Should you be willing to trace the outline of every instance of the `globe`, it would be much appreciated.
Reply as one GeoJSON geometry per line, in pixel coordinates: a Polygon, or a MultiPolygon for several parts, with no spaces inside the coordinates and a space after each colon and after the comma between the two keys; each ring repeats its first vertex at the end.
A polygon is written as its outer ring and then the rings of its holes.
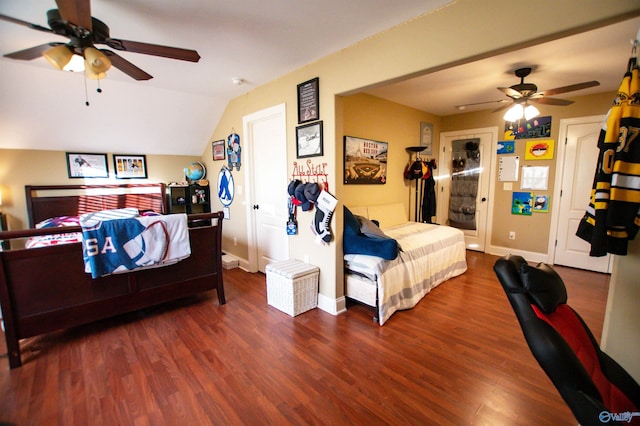
{"type": "Polygon", "coordinates": [[[202,163],[198,162],[193,162],[184,167],[184,172],[187,179],[191,181],[196,181],[202,179],[206,176],[206,168],[202,163]]]}

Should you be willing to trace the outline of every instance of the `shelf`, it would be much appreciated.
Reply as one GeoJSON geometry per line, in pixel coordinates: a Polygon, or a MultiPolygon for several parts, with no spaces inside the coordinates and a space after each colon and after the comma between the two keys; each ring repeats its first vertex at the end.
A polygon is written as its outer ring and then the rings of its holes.
{"type": "Polygon", "coordinates": [[[424,151],[424,150],[428,148],[425,146],[414,146],[410,147],[407,147],[405,148],[406,150],[411,152],[415,152],[415,153],[424,151]]]}
{"type": "MultiPolygon", "coordinates": [[[[184,213],[188,214],[201,213],[206,213],[210,211],[210,190],[209,186],[202,186],[196,183],[197,184],[185,185],[173,185],[167,187],[167,200],[169,204],[169,213],[184,213]],[[177,202],[179,197],[182,202],[177,202]],[[195,196],[197,201],[193,202],[195,196]],[[204,197],[204,201],[202,201],[202,196],[204,197]]],[[[201,224],[206,224],[206,221],[201,224]]]]}

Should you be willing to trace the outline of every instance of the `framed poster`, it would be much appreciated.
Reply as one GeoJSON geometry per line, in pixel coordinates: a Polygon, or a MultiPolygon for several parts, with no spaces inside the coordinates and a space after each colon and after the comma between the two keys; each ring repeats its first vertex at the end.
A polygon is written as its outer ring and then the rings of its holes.
{"type": "Polygon", "coordinates": [[[533,199],[533,192],[512,192],[512,208],[511,213],[515,215],[525,215],[529,216],[532,215],[533,199]]]}
{"type": "Polygon", "coordinates": [[[349,136],[344,136],[344,184],[382,184],[386,183],[386,172],[388,149],[388,143],[349,136]]]}
{"type": "Polygon", "coordinates": [[[319,77],[315,78],[297,85],[298,115],[298,122],[299,124],[320,119],[319,112],[319,77]]]}
{"type": "Polygon", "coordinates": [[[515,143],[514,139],[509,141],[499,141],[497,147],[497,155],[510,154],[514,154],[515,152],[515,143]]]}
{"type": "Polygon", "coordinates": [[[507,140],[522,139],[545,138],[549,138],[551,133],[552,117],[550,116],[543,117],[537,117],[527,121],[522,120],[514,123],[512,122],[506,122],[505,125],[504,139],[507,140]]]}
{"type": "Polygon", "coordinates": [[[530,140],[526,141],[525,150],[525,160],[549,160],[553,159],[554,155],[554,140],[530,140]]]}
{"type": "Polygon", "coordinates": [[[425,149],[421,152],[427,155],[432,155],[433,135],[433,125],[425,122],[421,122],[420,125],[421,129],[420,130],[420,146],[425,147],[425,149]]]}
{"type": "Polygon", "coordinates": [[[323,128],[322,121],[312,123],[296,127],[296,150],[297,158],[302,158],[319,156],[323,156],[323,134],[322,130],[323,128]]]}
{"type": "Polygon", "coordinates": [[[107,154],[75,153],[66,153],[66,157],[68,173],[68,178],[108,178],[107,154]]]}
{"type": "Polygon", "coordinates": [[[540,194],[534,194],[534,199],[533,212],[541,212],[548,213],[549,211],[549,199],[548,195],[540,194]]]}
{"type": "Polygon", "coordinates": [[[225,153],[226,149],[224,140],[220,140],[216,141],[212,141],[212,152],[213,160],[224,160],[225,158],[225,153]]]}
{"type": "Polygon", "coordinates": [[[116,178],[123,179],[147,178],[146,157],[145,155],[122,155],[114,154],[113,157],[116,178]]]}

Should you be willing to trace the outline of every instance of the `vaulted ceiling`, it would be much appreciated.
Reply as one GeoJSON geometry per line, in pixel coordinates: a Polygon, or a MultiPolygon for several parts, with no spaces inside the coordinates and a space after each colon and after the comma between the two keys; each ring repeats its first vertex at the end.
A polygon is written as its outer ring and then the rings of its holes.
{"type": "MultiPolygon", "coordinates": [[[[448,0],[404,0],[398,3],[379,0],[268,1],[258,0],[229,1],[225,0],[92,0],[90,14],[109,25],[111,37],[198,50],[202,58],[197,64],[127,52],[122,53],[123,57],[154,76],[153,80],[136,82],[118,70],[110,70],[106,79],[101,82],[102,94],[96,93],[96,82],[89,79],[87,95],[90,106],[85,107],[85,84],[83,75],[55,71],[43,57],[27,62],[0,57],[0,147],[89,151],[94,146],[98,151],[133,152],[200,155],[229,100],[265,83],[356,42],[445,4],[448,0]],[[233,85],[233,78],[243,79],[243,85],[233,85]]],[[[0,20],[0,53],[5,54],[52,41],[66,42],[65,38],[0,20]]],[[[3,0],[0,4],[0,14],[47,27],[47,10],[57,8],[55,0],[3,0]]]]}
{"type": "MultiPolygon", "coordinates": [[[[319,2],[245,0],[241,1],[203,0],[92,0],[92,15],[110,25],[111,37],[198,50],[202,58],[198,64],[126,52],[122,56],[154,76],[153,80],[136,82],[118,70],[111,70],[100,84],[102,94],[96,93],[96,82],[88,79],[86,92],[83,75],[54,70],[42,57],[28,62],[0,58],[0,148],[41,149],[130,153],[200,155],[229,100],[280,76],[391,27],[447,4],[449,0],[405,0],[401,2],[378,0],[327,0],[319,2]],[[233,84],[233,78],[242,79],[242,85],[233,84]]],[[[438,115],[461,113],[455,105],[496,100],[505,97],[494,88],[518,83],[512,72],[519,66],[534,66],[534,71],[529,79],[544,89],[595,79],[602,83],[600,87],[570,94],[575,95],[616,89],[631,49],[630,41],[640,26],[640,18],[534,47],[530,47],[432,73],[392,85],[365,89],[370,93],[438,115]]],[[[0,20],[0,55],[52,41],[67,41],[58,36],[0,20]]],[[[0,13],[47,27],[46,10],[56,8],[55,0],[5,0],[0,3],[0,13]]]]}

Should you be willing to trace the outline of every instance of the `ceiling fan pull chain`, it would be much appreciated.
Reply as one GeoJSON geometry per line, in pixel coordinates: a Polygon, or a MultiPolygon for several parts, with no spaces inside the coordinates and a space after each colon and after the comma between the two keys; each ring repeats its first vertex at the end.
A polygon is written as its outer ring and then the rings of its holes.
{"type": "Polygon", "coordinates": [[[87,107],[91,105],[90,104],[88,100],[88,92],[87,85],[86,68],[85,71],[83,73],[84,79],[85,97],[85,104],[87,107]]]}

